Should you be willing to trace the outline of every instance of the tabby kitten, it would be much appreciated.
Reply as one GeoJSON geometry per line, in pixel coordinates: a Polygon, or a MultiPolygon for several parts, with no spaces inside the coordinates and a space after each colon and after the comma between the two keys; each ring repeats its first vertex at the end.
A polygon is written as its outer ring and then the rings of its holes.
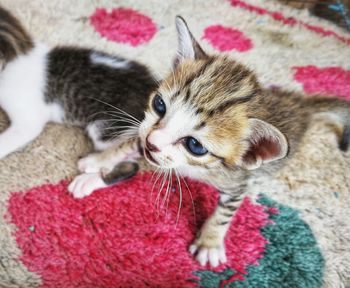
{"type": "Polygon", "coordinates": [[[79,162],[79,168],[83,174],[75,178],[69,188],[76,198],[90,194],[93,190],[108,185],[104,181],[115,165],[126,159],[135,159],[142,154],[152,164],[156,167],[175,169],[183,176],[188,176],[214,185],[220,194],[219,201],[215,211],[204,224],[200,232],[189,249],[191,253],[196,254],[196,259],[203,265],[209,262],[214,267],[226,261],[224,239],[234,214],[244,196],[248,178],[262,172],[270,173],[281,167],[287,158],[295,152],[311,120],[316,117],[322,117],[330,121],[336,129],[340,142],[340,149],[347,150],[350,132],[349,126],[350,104],[334,98],[316,97],[305,97],[299,94],[265,89],[260,86],[254,73],[244,66],[225,55],[209,55],[204,52],[192,35],[183,19],[177,16],[176,23],[178,35],[178,52],[173,73],[163,80],[158,88],[152,95],[144,118],[139,129],[139,140],[129,141],[98,154],[89,155],[79,162]]]}
{"type": "Polygon", "coordinates": [[[16,18],[0,6],[0,107],[4,109],[10,119],[10,127],[0,135],[0,159],[24,146],[39,135],[48,121],[78,125],[86,128],[89,135],[93,141],[96,149],[104,149],[116,142],[115,135],[132,136],[131,132],[124,131],[130,124],[143,118],[145,108],[150,94],[156,87],[156,83],[153,77],[145,66],[134,61],[130,61],[120,57],[108,55],[102,52],[82,48],[66,47],[49,48],[41,44],[35,44],[16,18]],[[111,106],[117,107],[119,111],[110,112],[111,106]],[[134,118],[130,118],[126,113],[134,114],[134,118]]]}

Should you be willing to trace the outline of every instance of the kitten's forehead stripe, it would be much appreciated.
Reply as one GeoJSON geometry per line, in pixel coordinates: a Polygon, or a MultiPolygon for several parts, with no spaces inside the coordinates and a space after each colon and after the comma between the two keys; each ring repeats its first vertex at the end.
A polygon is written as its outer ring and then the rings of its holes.
{"type": "MultiPolygon", "coordinates": [[[[214,62],[215,58],[213,57],[212,57],[207,60],[208,61],[203,62],[201,66],[198,71],[196,71],[188,76],[183,86],[183,90],[187,88],[188,93],[190,93],[190,87],[193,82],[194,81],[199,78],[203,77],[203,74],[204,76],[206,72],[214,62]]],[[[185,98],[185,101],[187,101],[190,99],[190,94],[187,94],[185,98]]],[[[193,98],[193,94],[192,96],[191,98],[193,98]]]]}
{"type": "Polygon", "coordinates": [[[200,107],[196,109],[196,114],[199,115],[197,114],[202,114],[204,112],[204,108],[200,107]]]}
{"type": "Polygon", "coordinates": [[[198,75],[196,72],[191,74],[187,77],[185,84],[184,82],[184,87],[182,88],[185,88],[189,86],[198,75]]]}
{"type": "Polygon", "coordinates": [[[191,94],[191,89],[189,88],[188,87],[185,98],[184,99],[185,103],[186,101],[187,103],[190,98],[191,94]]]}
{"type": "Polygon", "coordinates": [[[224,112],[225,110],[234,105],[242,104],[250,101],[256,94],[254,93],[243,97],[230,99],[220,104],[214,109],[208,112],[210,114],[208,115],[213,115],[216,113],[224,112]]]}
{"type": "Polygon", "coordinates": [[[201,123],[194,127],[196,128],[193,129],[198,130],[199,130],[205,127],[206,126],[206,122],[204,121],[201,122],[201,123]]]}
{"type": "Polygon", "coordinates": [[[210,67],[214,62],[215,58],[214,57],[210,57],[208,61],[206,61],[200,69],[197,74],[197,77],[200,77],[205,74],[205,73],[210,67]]]}
{"type": "Polygon", "coordinates": [[[196,78],[198,78],[202,77],[205,73],[210,67],[214,62],[215,58],[216,57],[212,57],[207,60],[208,61],[203,61],[203,62],[200,68],[189,76],[184,85],[184,89],[185,88],[191,84],[196,78]]]}
{"type": "Polygon", "coordinates": [[[178,90],[171,96],[170,100],[172,103],[175,99],[176,98],[177,98],[180,93],[180,90],[178,90]]]}

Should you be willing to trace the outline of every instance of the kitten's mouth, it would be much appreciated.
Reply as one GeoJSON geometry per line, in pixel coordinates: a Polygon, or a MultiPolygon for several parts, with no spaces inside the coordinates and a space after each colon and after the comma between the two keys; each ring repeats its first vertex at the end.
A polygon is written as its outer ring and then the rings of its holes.
{"type": "Polygon", "coordinates": [[[160,166],[159,162],[153,158],[153,157],[149,151],[148,149],[144,148],[144,155],[147,160],[152,164],[158,166],[160,166]]]}

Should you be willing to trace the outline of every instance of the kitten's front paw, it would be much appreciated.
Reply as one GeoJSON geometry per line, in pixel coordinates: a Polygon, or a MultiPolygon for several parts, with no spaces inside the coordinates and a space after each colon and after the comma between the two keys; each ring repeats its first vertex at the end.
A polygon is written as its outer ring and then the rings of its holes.
{"type": "Polygon", "coordinates": [[[73,180],[68,187],[68,191],[72,194],[74,198],[82,198],[91,194],[94,190],[106,187],[107,186],[102,179],[100,173],[86,173],[76,176],[73,180]]]}
{"type": "Polygon", "coordinates": [[[213,239],[209,239],[205,237],[198,237],[193,243],[190,247],[189,250],[191,254],[196,255],[196,260],[204,267],[208,262],[212,267],[216,267],[221,264],[226,263],[227,259],[226,258],[224,243],[223,241],[217,241],[213,239]]]}

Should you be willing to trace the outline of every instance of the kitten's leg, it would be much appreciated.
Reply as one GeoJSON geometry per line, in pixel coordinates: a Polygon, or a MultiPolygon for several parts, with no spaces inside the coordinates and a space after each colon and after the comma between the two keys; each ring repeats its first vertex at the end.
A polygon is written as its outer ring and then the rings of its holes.
{"type": "Polygon", "coordinates": [[[68,191],[75,197],[73,198],[82,198],[89,195],[95,190],[103,188],[108,186],[103,180],[100,172],[95,172],[97,173],[84,173],[79,175],[75,177],[68,187],[68,191]]]}
{"type": "Polygon", "coordinates": [[[9,128],[0,134],[0,159],[4,158],[9,154],[21,148],[36,138],[41,132],[46,122],[44,121],[42,122],[38,121],[34,122],[32,118],[31,120],[25,123],[17,122],[19,123],[13,122],[9,128]]]}
{"type": "Polygon", "coordinates": [[[140,157],[139,148],[139,143],[138,139],[125,142],[120,145],[113,147],[99,153],[90,154],[78,162],[79,170],[84,173],[77,176],[71,183],[68,188],[69,192],[71,192],[75,198],[81,198],[90,195],[94,190],[106,187],[111,184],[117,179],[120,181],[133,175],[131,172],[135,174],[138,170],[134,171],[126,170],[122,171],[118,165],[122,162],[129,161],[133,161],[140,157]],[[117,171],[113,168],[120,169],[117,171]]]}
{"type": "Polygon", "coordinates": [[[205,266],[208,261],[212,267],[216,267],[221,263],[226,263],[226,257],[224,239],[235,212],[242,202],[243,195],[235,196],[231,196],[221,191],[218,205],[215,211],[206,221],[202,227],[197,237],[189,249],[192,254],[197,254],[196,258],[202,266],[205,266]]]}
{"type": "Polygon", "coordinates": [[[75,198],[82,198],[91,194],[95,190],[100,189],[119,182],[127,179],[135,175],[139,168],[137,163],[131,162],[122,162],[114,167],[113,171],[107,172],[103,170],[99,173],[85,173],[78,176],[72,181],[68,188],[75,198]]]}
{"type": "Polygon", "coordinates": [[[123,161],[131,161],[135,160],[140,157],[139,146],[139,139],[133,139],[124,142],[120,144],[115,145],[101,152],[89,154],[89,155],[83,158],[78,161],[78,168],[80,172],[87,173],[94,173],[99,172],[103,169],[106,171],[111,171],[114,167],[114,166],[123,161]]]}

